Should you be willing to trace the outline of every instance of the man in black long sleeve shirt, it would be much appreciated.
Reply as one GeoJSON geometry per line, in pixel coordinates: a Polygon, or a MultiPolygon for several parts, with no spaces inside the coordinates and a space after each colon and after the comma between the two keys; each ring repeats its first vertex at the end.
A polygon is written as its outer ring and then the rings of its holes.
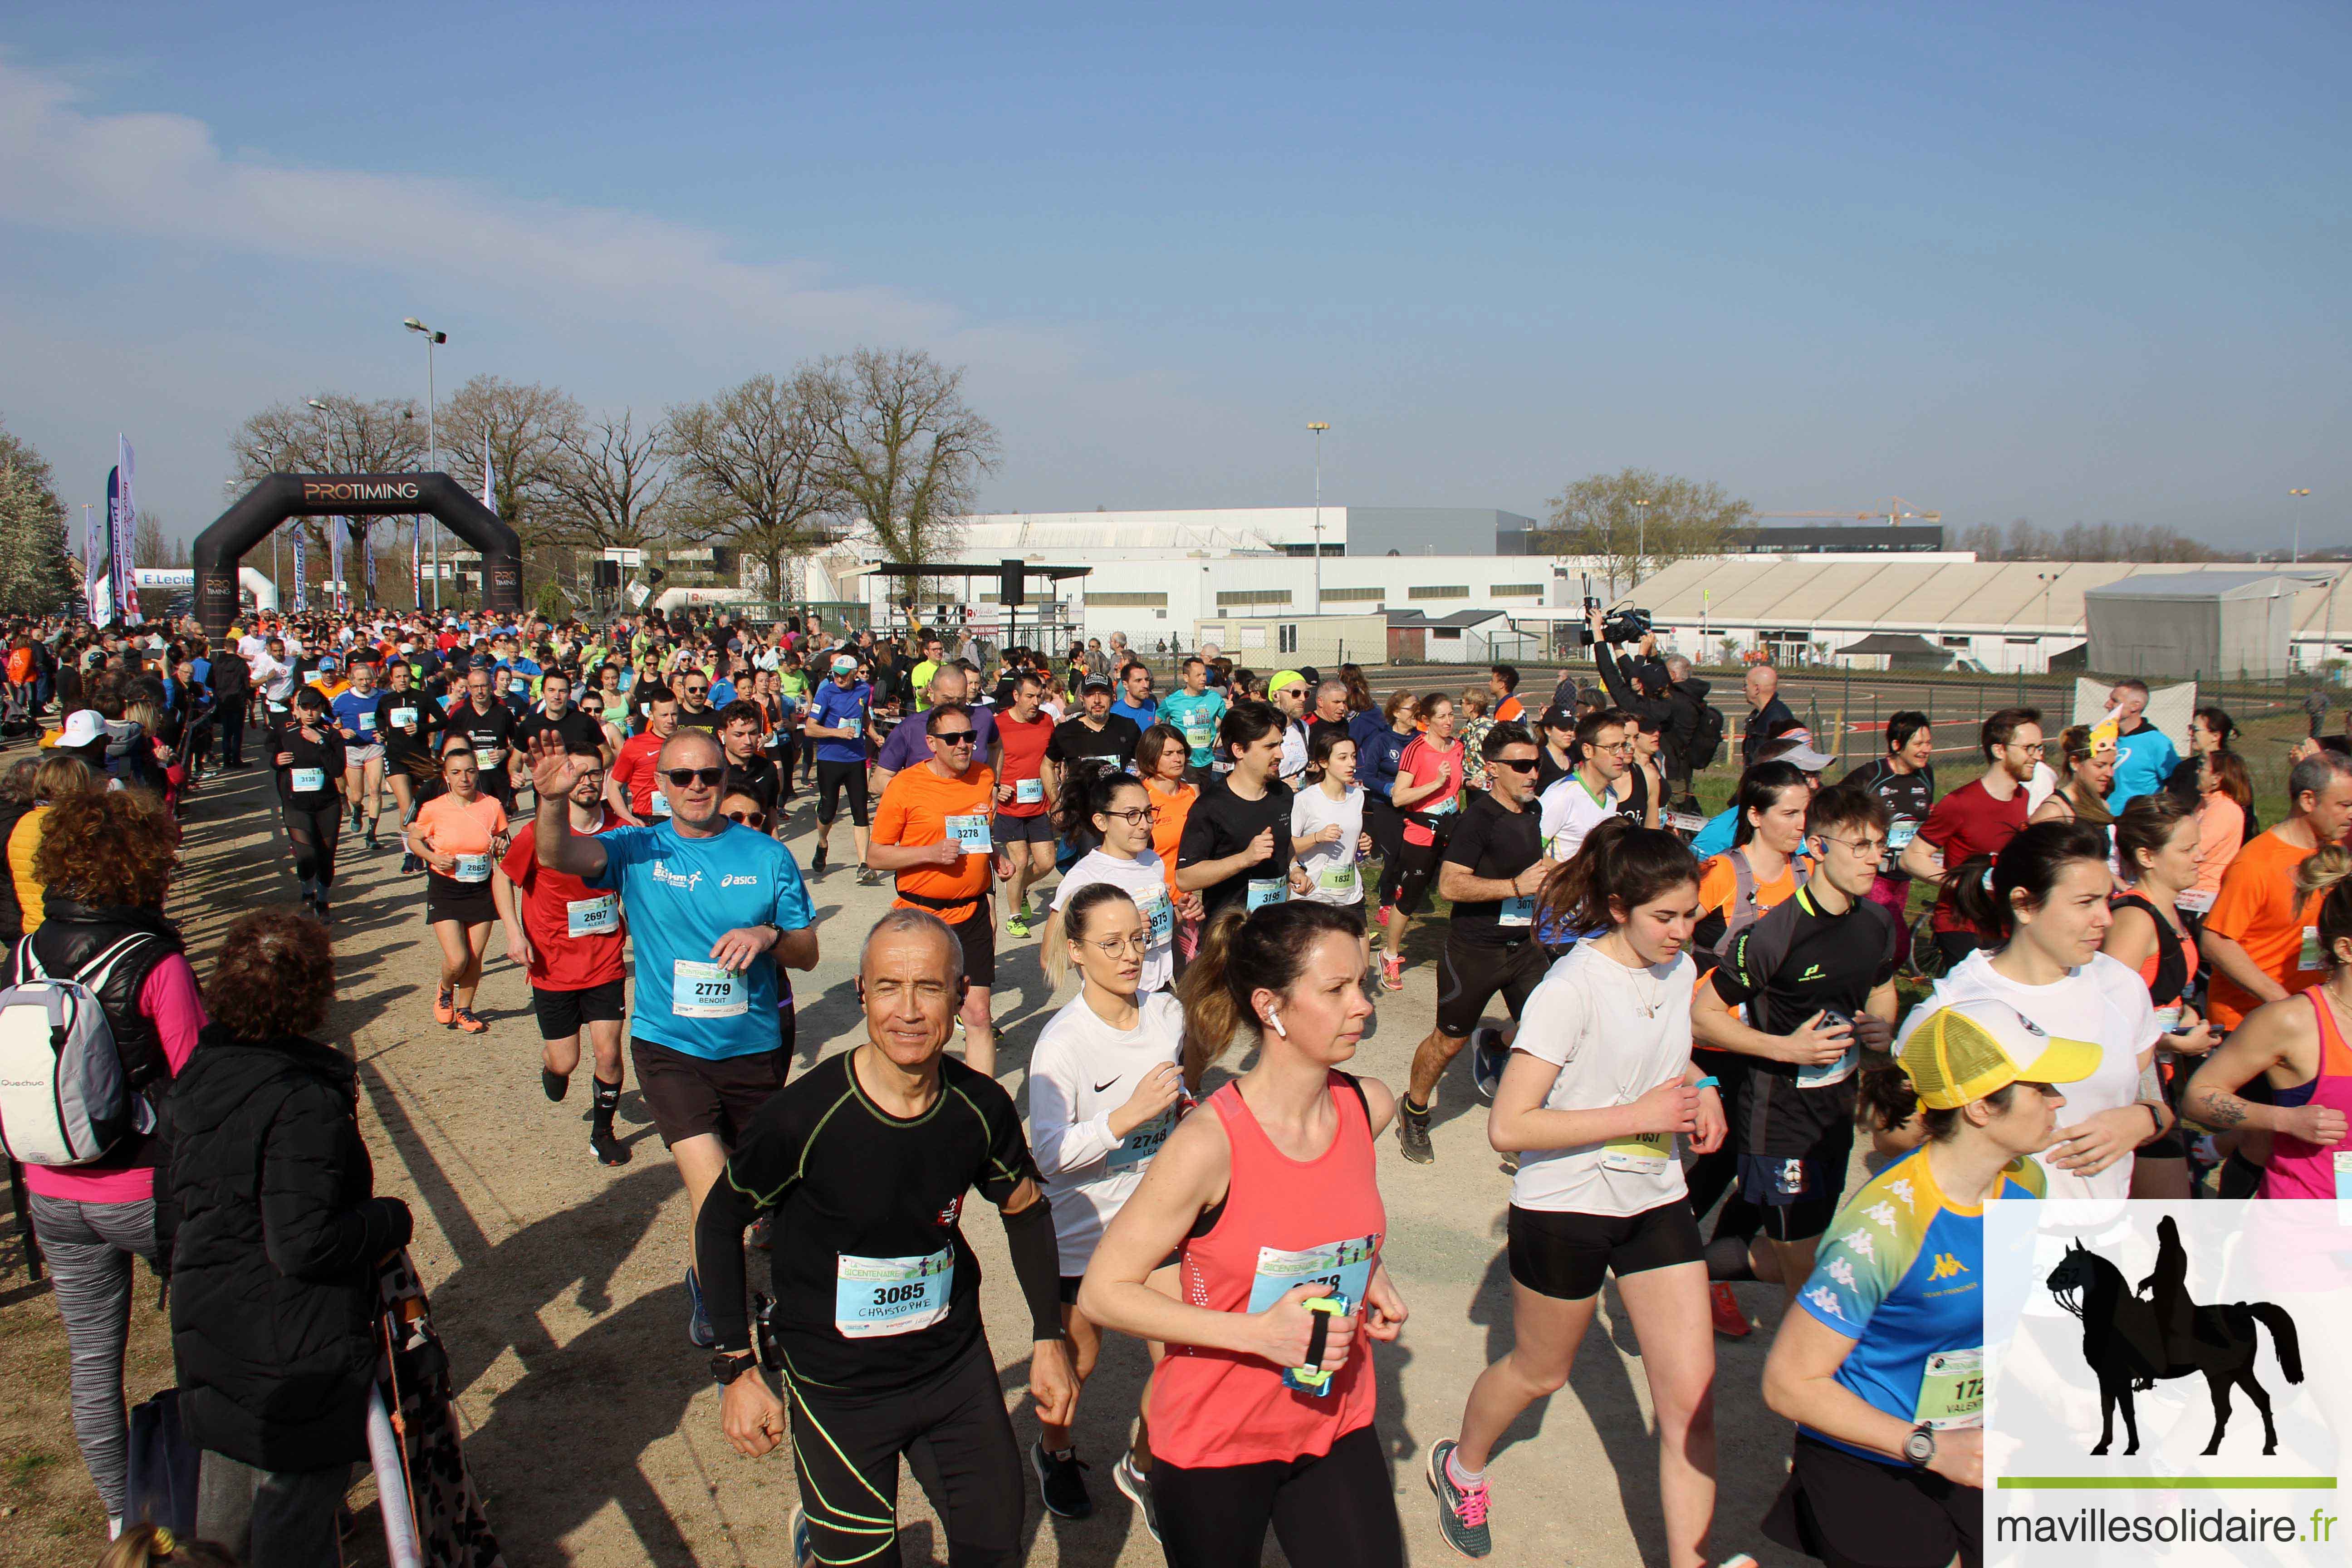
{"type": "Polygon", "coordinates": [[[1778,672],[1769,665],[1750,666],[1744,679],[1744,690],[1751,710],[1744,730],[1741,752],[1743,768],[1751,764],[1760,745],[1801,726],[1791,711],[1777,696],[1778,672]]]}
{"type": "Polygon", "coordinates": [[[1654,632],[1645,636],[1636,649],[1637,658],[1618,659],[1599,635],[1600,616],[1593,613],[1595,662],[1612,704],[1652,723],[1663,736],[1661,751],[1670,805],[1677,805],[1691,794],[1692,752],[1708,689],[1707,682],[1690,677],[1688,661],[1678,657],[1660,661],[1654,632]]]}

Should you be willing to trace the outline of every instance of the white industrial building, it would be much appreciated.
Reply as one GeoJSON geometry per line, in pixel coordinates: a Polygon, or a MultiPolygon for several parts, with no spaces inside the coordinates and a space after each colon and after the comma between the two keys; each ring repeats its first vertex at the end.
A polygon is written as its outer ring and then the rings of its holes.
{"type": "MultiPolygon", "coordinates": [[[[1303,648],[1339,636],[1336,620],[1323,634],[1307,628],[1318,617],[1388,616],[1397,657],[1475,662],[1491,649],[1538,658],[1560,647],[1559,624],[1578,618],[1589,561],[1526,553],[1533,520],[1498,509],[1323,507],[987,514],[966,522],[948,563],[989,567],[1008,560],[1092,569],[1060,587],[1061,608],[1085,637],[1123,632],[1138,646],[1234,646],[1244,625],[1274,652],[1287,638],[1303,648]],[[1408,654],[1394,628],[1422,618],[1429,634],[1408,654]]],[[[1761,646],[1779,662],[1885,668],[1887,653],[1839,654],[1874,634],[1982,670],[2042,672],[2086,643],[2085,594],[2135,575],[2210,571],[2195,564],[1979,562],[1970,552],[1828,552],[1813,538],[1801,553],[1769,554],[1768,529],[1746,553],[1677,562],[1608,596],[1649,610],[1664,639],[1705,664],[1731,663],[1761,646]]],[[[2345,564],[2240,568],[2296,578],[2288,621],[2288,666],[2299,669],[2352,657],[2352,602],[2343,603],[2345,564]]],[[[816,563],[811,595],[862,602],[880,611],[891,590],[877,573],[879,551],[853,543],[816,563]]],[[[961,588],[963,617],[984,635],[1002,625],[994,577],[976,576],[961,588]]]]}

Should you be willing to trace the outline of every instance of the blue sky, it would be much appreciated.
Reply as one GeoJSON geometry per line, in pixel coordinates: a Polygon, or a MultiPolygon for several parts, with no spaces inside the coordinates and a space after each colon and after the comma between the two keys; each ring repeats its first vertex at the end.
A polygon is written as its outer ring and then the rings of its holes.
{"type": "Polygon", "coordinates": [[[1715,479],[1769,510],[1864,509],[1896,492],[1956,526],[2011,519],[2156,522],[2221,542],[2283,546],[2305,485],[2306,541],[2348,539],[2347,218],[2352,14],[2340,5],[1490,6],[1472,25],[1373,5],[1273,20],[1262,10],[1120,22],[1097,7],[897,8],[885,19],[777,6],[465,6],[100,5],[20,0],[0,22],[0,416],[52,457],[70,500],[97,500],[120,427],[139,446],[142,500],[186,534],[220,510],[227,432],[253,407],[331,388],[367,396],[423,391],[412,313],[450,331],[440,387],[483,370],[644,413],[856,342],[919,344],[959,364],[1005,441],[985,502],[1014,510],[1303,503],[1311,479],[1308,419],[1328,419],[1324,494],[1339,503],[1496,505],[1533,514],[1570,479],[1629,463],[1715,479]]]}

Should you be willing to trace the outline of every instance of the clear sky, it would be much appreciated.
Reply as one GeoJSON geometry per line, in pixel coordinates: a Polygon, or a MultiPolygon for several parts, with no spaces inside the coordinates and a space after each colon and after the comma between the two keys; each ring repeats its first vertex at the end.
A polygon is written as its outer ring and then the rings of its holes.
{"type": "Polygon", "coordinates": [[[1195,5],[1128,23],[1115,8],[551,5],[206,6],[17,0],[0,18],[0,416],[52,457],[69,501],[98,500],[119,427],[138,446],[142,500],[186,535],[221,509],[227,433],[256,406],[320,392],[422,395],[424,363],[406,315],[447,330],[441,390],[483,370],[644,413],[856,342],[921,345],[961,365],[1005,445],[984,501],[1005,510],[1304,503],[1312,479],[1307,420],[1327,419],[1324,495],[1336,502],[1497,506],[1536,515],[1570,479],[1631,464],[1715,479],[1768,510],[1864,509],[1895,493],[1958,527],[1987,521],[2154,522],[2231,545],[2284,545],[2304,485],[2307,542],[2352,539],[2347,294],[2352,11],[2341,5],[1537,5],[1433,23],[1429,8],[1365,5],[1287,16],[1195,5]]]}

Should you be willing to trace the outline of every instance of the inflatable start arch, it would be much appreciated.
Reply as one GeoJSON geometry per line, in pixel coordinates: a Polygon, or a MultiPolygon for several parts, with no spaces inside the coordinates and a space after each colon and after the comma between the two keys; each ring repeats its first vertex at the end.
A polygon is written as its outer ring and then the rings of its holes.
{"type": "Polygon", "coordinates": [[[236,616],[237,572],[244,555],[289,518],[313,516],[380,517],[428,513],[480,552],[484,568],[484,608],[518,615],[521,608],[520,560],[518,536],[492,511],[448,475],[437,472],[383,475],[308,475],[279,473],[265,478],[198,537],[192,547],[196,615],[209,637],[223,638],[236,616]]]}

